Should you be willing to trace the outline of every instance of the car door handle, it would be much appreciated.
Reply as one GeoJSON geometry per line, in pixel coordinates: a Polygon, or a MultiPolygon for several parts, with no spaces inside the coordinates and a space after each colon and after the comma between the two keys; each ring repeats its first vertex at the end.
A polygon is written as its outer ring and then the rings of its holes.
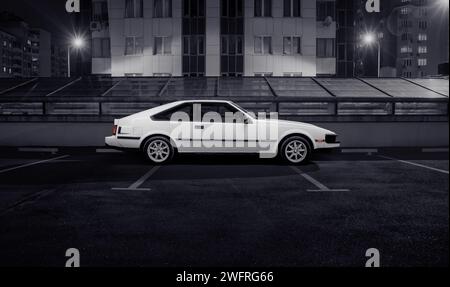
{"type": "Polygon", "coordinates": [[[202,130],[206,127],[202,125],[197,125],[196,124],[195,129],[202,129],[202,130]]]}

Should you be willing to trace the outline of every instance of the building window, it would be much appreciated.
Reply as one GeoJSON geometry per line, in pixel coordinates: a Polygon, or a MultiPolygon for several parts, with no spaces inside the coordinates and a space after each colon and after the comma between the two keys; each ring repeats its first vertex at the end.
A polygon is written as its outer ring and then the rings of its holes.
{"type": "Polygon", "coordinates": [[[205,55],[205,42],[204,37],[203,35],[199,36],[193,35],[185,35],[187,36],[183,36],[183,55],[205,55]]]}
{"type": "Polygon", "coordinates": [[[297,54],[301,54],[301,38],[299,37],[283,37],[283,53],[286,55],[297,54]]]}
{"type": "Polygon", "coordinates": [[[403,28],[408,28],[412,27],[412,22],[408,20],[402,20],[400,26],[403,28]]]}
{"type": "Polygon", "coordinates": [[[125,10],[125,17],[128,18],[142,18],[143,16],[143,0],[126,0],[125,5],[126,3],[125,10]]]}
{"type": "Polygon", "coordinates": [[[424,30],[427,29],[427,21],[419,21],[419,28],[424,30]]]}
{"type": "Polygon", "coordinates": [[[107,2],[105,1],[94,1],[92,5],[93,17],[93,21],[98,21],[103,22],[108,21],[108,13],[107,2]]]}
{"type": "Polygon", "coordinates": [[[272,38],[269,36],[256,36],[254,40],[254,53],[257,54],[272,54],[272,38]]]}
{"type": "Polygon", "coordinates": [[[243,36],[241,35],[222,35],[221,38],[221,54],[224,55],[243,55],[243,36]]]}
{"type": "Polygon", "coordinates": [[[328,17],[332,17],[334,20],[335,16],[335,1],[325,0],[318,0],[316,5],[317,21],[323,21],[328,17]]]}
{"type": "Polygon", "coordinates": [[[412,39],[412,38],[411,34],[407,33],[403,33],[401,36],[401,40],[404,41],[408,41],[412,39]]]}
{"type": "Polygon", "coordinates": [[[402,7],[400,11],[400,14],[403,15],[408,15],[409,13],[409,8],[407,7],[402,7]]]}
{"type": "Polygon", "coordinates": [[[427,59],[425,58],[419,58],[418,61],[418,66],[427,66],[427,59]]]}
{"type": "Polygon", "coordinates": [[[412,53],[412,47],[410,46],[403,46],[402,48],[401,46],[400,52],[403,53],[412,53]]]}
{"type": "Polygon", "coordinates": [[[334,50],[335,44],[335,39],[333,38],[318,38],[317,41],[317,57],[320,58],[331,58],[335,57],[335,48],[334,50]]]}
{"type": "Polygon", "coordinates": [[[427,34],[419,34],[418,37],[418,41],[427,41],[427,34]]]}
{"type": "Polygon", "coordinates": [[[171,53],[171,37],[155,37],[154,40],[154,45],[153,54],[156,55],[170,55],[171,53]]]}
{"type": "Polygon", "coordinates": [[[206,0],[183,0],[182,9],[182,14],[183,18],[182,23],[182,49],[183,53],[182,62],[182,75],[188,77],[197,77],[204,76],[206,68],[206,63],[205,59],[206,47],[205,41],[206,35],[205,11],[206,5],[206,0]]]}
{"type": "Polygon", "coordinates": [[[126,41],[125,55],[138,55],[143,53],[143,38],[139,37],[126,37],[125,41],[126,41]]]}
{"type": "Polygon", "coordinates": [[[221,0],[221,11],[220,28],[221,40],[220,47],[221,53],[220,68],[222,76],[242,76],[244,68],[244,22],[244,0],[221,0]]]}
{"type": "Polygon", "coordinates": [[[301,17],[301,0],[284,0],[284,17],[301,17]]]}
{"type": "Polygon", "coordinates": [[[183,0],[183,17],[205,17],[205,1],[207,0],[183,0]]]}
{"type": "Polygon", "coordinates": [[[419,46],[418,48],[418,52],[419,54],[423,54],[427,53],[427,46],[419,46]]]}
{"type": "Polygon", "coordinates": [[[110,58],[110,39],[108,38],[93,38],[92,41],[92,57],[95,58],[110,58]]]}
{"type": "Polygon", "coordinates": [[[254,17],[272,17],[272,0],[254,0],[254,17]]]}
{"type": "Polygon", "coordinates": [[[170,0],[154,0],[153,15],[154,18],[167,18],[172,17],[172,1],[170,0]]]}
{"type": "Polygon", "coordinates": [[[408,67],[412,66],[412,62],[411,59],[403,59],[403,65],[404,67],[408,67]]]}

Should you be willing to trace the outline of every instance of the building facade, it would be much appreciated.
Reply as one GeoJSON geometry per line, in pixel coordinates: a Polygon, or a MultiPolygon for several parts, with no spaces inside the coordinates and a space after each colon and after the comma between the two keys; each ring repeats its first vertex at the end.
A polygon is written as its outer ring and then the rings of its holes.
{"type": "Polygon", "coordinates": [[[0,14],[0,26],[2,31],[14,36],[13,49],[13,68],[12,72],[13,76],[20,77],[32,77],[32,51],[31,47],[32,43],[30,35],[30,28],[28,24],[20,18],[14,15],[9,13],[4,12],[0,14]]]}
{"type": "Polygon", "coordinates": [[[335,0],[147,0],[92,0],[92,74],[110,74],[114,76],[266,76],[301,76],[336,75],[336,7],[335,0]]]}
{"type": "Polygon", "coordinates": [[[13,67],[14,63],[14,56],[17,51],[14,46],[16,42],[16,38],[12,35],[8,33],[4,32],[0,30],[0,77],[4,78],[5,77],[13,77],[14,75],[13,67]]]}
{"type": "Polygon", "coordinates": [[[441,6],[444,1],[438,0],[381,0],[381,13],[367,13],[364,8],[366,1],[361,0],[357,3],[356,32],[356,75],[361,76],[376,76],[377,68],[377,45],[368,46],[363,43],[362,38],[365,33],[372,33],[378,37],[381,48],[381,77],[404,77],[409,78],[424,77],[438,74],[438,65],[444,62],[448,62],[448,8],[441,6]]]}
{"type": "Polygon", "coordinates": [[[67,77],[68,75],[68,70],[67,51],[67,47],[53,43],[51,46],[51,76],[54,77],[67,77]]]}
{"type": "Polygon", "coordinates": [[[41,77],[49,77],[52,75],[51,70],[52,63],[51,50],[51,34],[43,29],[33,28],[29,30],[29,37],[31,41],[31,76],[34,77],[38,76],[41,77]]]}
{"type": "Polygon", "coordinates": [[[30,27],[24,20],[10,13],[4,12],[0,14],[0,77],[41,77],[62,76],[67,75],[67,63],[61,64],[61,57],[67,58],[67,54],[62,55],[59,51],[56,55],[53,47],[51,34],[43,29],[30,27]],[[54,72],[54,66],[58,66],[57,72],[54,72]]]}

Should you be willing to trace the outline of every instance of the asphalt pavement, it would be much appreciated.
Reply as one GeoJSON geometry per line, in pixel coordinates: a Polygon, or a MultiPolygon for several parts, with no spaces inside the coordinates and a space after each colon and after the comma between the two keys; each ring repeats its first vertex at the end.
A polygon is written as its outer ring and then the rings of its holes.
{"type": "Polygon", "coordinates": [[[256,156],[212,156],[198,155],[180,156],[168,166],[155,166],[144,160],[139,154],[117,153],[107,150],[83,152],[58,150],[31,150],[22,151],[0,150],[0,266],[65,266],[67,248],[80,249],[81,266],[175,266],[180,267],[239,266],[272,267],[311,266],[364,266],[366,249],[377,248],[380,252],[382,266],[448,266],[449,244],[449,150],[353,150],[317,155],[310,164],[296,167],[285,165],[276,160],[260,159],[256,156]]]}

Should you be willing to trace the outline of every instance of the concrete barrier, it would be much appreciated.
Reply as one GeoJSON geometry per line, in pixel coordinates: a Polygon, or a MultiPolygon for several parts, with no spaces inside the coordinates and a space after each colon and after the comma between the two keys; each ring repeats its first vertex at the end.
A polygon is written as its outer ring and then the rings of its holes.
{"type": "MultiPolygon", "coordinates": [[[[339,134],[339,138],[344,148],[363,147],[449,147],[449,127],[448,122],[334,122],[311,122],[317,125],[334,131],[339,134]]],[[[0,147],[22,147],[26,146],[43,147],[98,147],[104,145],[104,137],[111,135],[112,123],[98,122],[4,122],[0,124],[0,147]]]]}

